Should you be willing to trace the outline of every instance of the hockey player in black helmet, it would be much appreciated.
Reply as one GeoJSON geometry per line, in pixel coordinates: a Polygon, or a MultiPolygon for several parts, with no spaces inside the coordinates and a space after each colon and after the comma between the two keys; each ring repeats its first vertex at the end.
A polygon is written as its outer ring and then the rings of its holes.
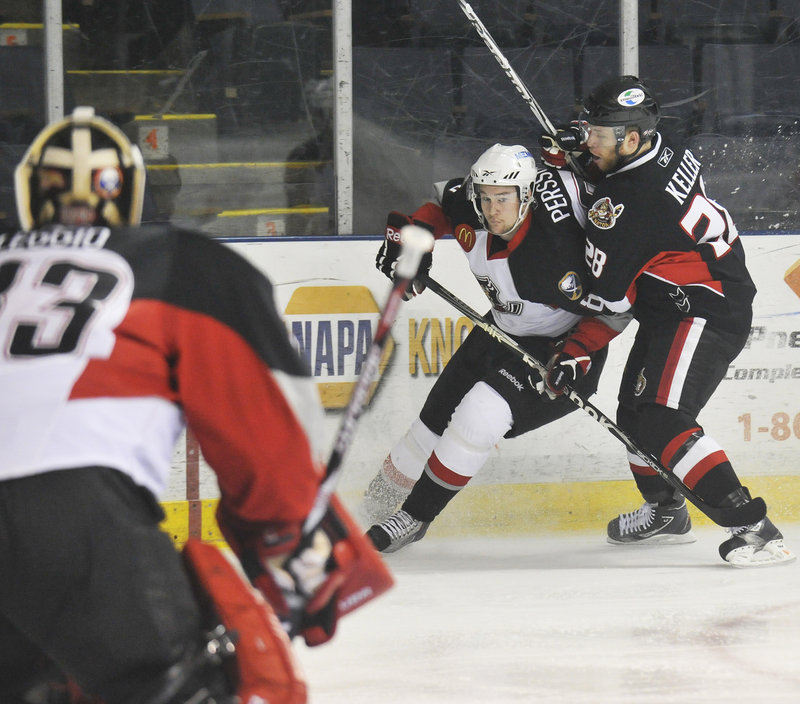
{"type": "MultiPolygon", "coordinates": [[[[582,150],[574,127],[541,142],[547,154],[557,154],[559,147],[582,152],[601,176],[596,184],[586,230],[586,259],[591,272],[590,293],[582,303],[596,311],[631,311],[640,324],[621,379],[617,423],[711,506],[738,506],[750,500],[724,450],[705,432],[696,419],[749,337],[755,288],[745,264],[744,250],[729,212],[706,193],[701,162],[685,145],[670,143],[658,130],[659,104],[646,84],[634,76],[621,76],[603,82],[586,97],[579,125],[582,150]]],[[[608,541],[615,544],[692,542],[691,523],[685,500],[639,458],[629,453],[630,467],[645,503],[637,510],[619,515],[608,524],[608,541]]],[[[742,567],[785,563],[796,558],[777,529],[765,515],[757,524],[730,529],[732,534],[718,549],[723,560],[742,567]]],[[[576,381],[574,360],[563,352],[550,363],[547,384],[556,393],[576,381]]]]}

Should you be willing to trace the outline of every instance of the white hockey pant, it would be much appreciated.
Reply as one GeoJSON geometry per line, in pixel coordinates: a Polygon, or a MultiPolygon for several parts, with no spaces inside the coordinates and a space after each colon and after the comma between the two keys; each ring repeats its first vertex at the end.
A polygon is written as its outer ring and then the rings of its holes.
{"type": "MultiPolygon", "coordinates": [[[[436,456],[441,464],[462,477],[471,478],[476,475],[488,458],[491,451],[513,425],[512,411],[505,399],[496,391],[484,382],[478,382],[464,397],[454,411],[448,426],[434,449],[436,456]]],[[[436,481],[442,484],[442,477],[431,476],[436,481]]]]}

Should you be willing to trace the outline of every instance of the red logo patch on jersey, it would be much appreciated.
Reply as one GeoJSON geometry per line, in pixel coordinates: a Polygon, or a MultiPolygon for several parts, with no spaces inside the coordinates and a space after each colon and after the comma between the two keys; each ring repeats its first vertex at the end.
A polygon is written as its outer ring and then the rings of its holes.
{"type": "Polygon", "coordinates": [[[476,242],[476,237],[474,229],[468,225],[460,224],[455,229],[454,236],[464,251],[468,252],[472,250],[476,242]]]}
{"type": "Polygon", "coordinates": [[[591,222],[597,227],[603,229],[609,229],[615,226],[616,220],[624,210],[624,204],[614,205],[607,196],[595,202],[591,209],[588,212],[588,216],[591,222]]]}

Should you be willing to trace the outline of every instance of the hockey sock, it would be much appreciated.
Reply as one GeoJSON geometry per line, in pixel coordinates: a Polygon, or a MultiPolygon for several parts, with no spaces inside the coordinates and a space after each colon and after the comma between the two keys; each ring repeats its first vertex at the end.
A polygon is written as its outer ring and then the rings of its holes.
{"type": "Polygon", "coordinates": [[[426,470],[414,487],[401,507],[414,518],[424,522],[432,522],[436,517],[457,494],[459,490],[449,489],[439,484],[430,477],[426,470]]]}

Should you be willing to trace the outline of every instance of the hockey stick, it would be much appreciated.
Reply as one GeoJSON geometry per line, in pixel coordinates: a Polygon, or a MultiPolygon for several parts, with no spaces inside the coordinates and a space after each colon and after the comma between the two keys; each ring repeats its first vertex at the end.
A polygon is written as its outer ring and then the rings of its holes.
{"type": "Polygon", "coordinates": [[[393,286],[379,317],[377,327],[363,365],[361,373],[355,385],[342,419],[327,463],[325,477],[319,488],[314,504],[303,526],[303,534],[308,535],[314,532],[325,514],[328,504],[338,482],[344,457],[352,442],[356,425],[359,419],[372,382],[376,374],[383,351],[389,339],[389,333],[406,291],[415,278],[422,256],[433,249],[434,237],[428,230],[414,225],[407,225],[401,229],[401,254],[397,262],[393,286]]]}
{"type": "MultiPolygon", "coordinates": [[[[759,522],[766,514],[766,504],[759,496],[745,504],[737,507],[715,507],[708,504],[669,470],[664,467],[656,457],[638,447],[628,434],[617,425],[595,406],[570,387],[566,387],[564,395],[623,443],[628,450],[640,458],[668,483],[714,522],[723,527],[731,527],[749,525],[759,522]]],[[[516,353],[528,365],[539,372],[543,378],[546,371],[545,365],[527,352],[511,337],[499,328],[487,321],[463,301],[428,275],[423,278],[426,286],[470,319],[479,327],[499,342],[516,353]]]]}
{"type": "MultiPolygon", "coordinates": [[[[509,79],[514,87],[529,107],[540,124],[550,136],[555,136],[556,129],[495,42],[488,30],[466,0],[457,0],[463,12],[509,79]]],[[[587,178],[586,172],[572,157],[569,152],[565,152],[565,158],[568,165],[579,175],[583,178],[587,178]]]]}

